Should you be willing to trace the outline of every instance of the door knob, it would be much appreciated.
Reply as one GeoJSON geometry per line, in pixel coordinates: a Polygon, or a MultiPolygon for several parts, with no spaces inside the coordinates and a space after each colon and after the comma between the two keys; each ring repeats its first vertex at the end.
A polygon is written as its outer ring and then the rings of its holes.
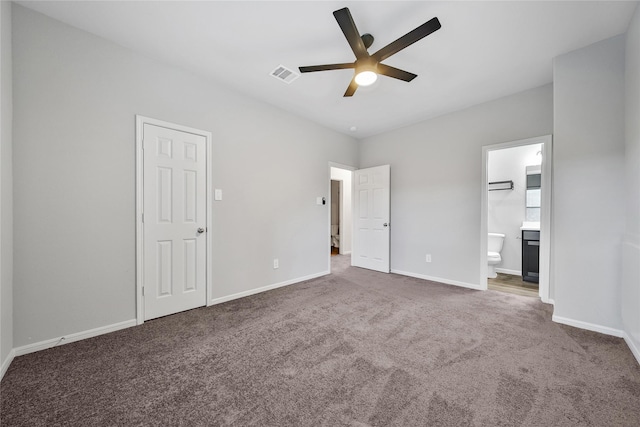
{"type": "Polygon", "coordinates": [[[197,229],[197,231],[199,234],[204,233],[205,229],[201,227],[197,229]]]}
{"type": "Polygon", "coordinates": [[[388,227],[388,223],[383,223],[383,227],[388,227]]]}

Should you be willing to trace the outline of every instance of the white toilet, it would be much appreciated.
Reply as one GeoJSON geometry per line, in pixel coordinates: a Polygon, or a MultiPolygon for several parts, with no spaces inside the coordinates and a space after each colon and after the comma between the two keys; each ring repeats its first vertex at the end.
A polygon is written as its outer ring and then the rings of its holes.
{"type": "Polygon", "coordinates": [[[338,248],[340,247],[340,245],[339,226],[335,224],[331,224],[331,246],[338,248]]]}
{"type": "Polygon", "coordinates": [[[500,253],[503,247],[504,239],[506,234],[494,233],[488,233],[488,253],[487,257],[488,267],[488,271],[487,278],[496,278],[497,274],[494,267],[502,261],[500,253]]]}

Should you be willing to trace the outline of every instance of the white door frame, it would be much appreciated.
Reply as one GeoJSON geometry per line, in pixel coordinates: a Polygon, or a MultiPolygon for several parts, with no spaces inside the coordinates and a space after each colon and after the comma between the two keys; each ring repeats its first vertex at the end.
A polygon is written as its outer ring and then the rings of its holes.
{"type": "Polygon", "coordinates": [[[488,219],[488,152],[490,151],[535,144],[542,144],[541,196],[542,204],[541,212],[539,284],[539,294],[542,302],[554,304],[550,296],[550,280],[551,230],[552,224],[551,214],[552,176],[552,157],[553,151],[552,134],[538,137],[490,145],[482,147],[481,227],[480,246],[480,275],[480,288],[485,291],[488,287],[487,273],[488,269],[487,261],[488,219]]]}
{"type": "Polygon", "coordinates": [[[144,124],[148,124],[189,133],[205,137],[206,142],[206,225],[207,229],[206,238],[206,270],[205,274],[206,290],[206,306],[210,305],[210,298],[212,294],[212,248],[213,244],[212,201],[212,133],[207,131],[188,127],[164,121],[136,115],[136,313],[137,325],[144,324],[144,308],[143,287],[144,279],[143,275],[144,245],[143,220],[144,170],[144,158],[142,148],[144,124]]]}
{"type": "MultiPolygon", "coordinates": [[[[328,240],[328,245],[325,251],[327,258],[327,271],[331,273],[331,179],[331,167],[352,171],[352,177],[353,179],[353,173],[356,169],[355,167],[338,163],[333,162],[329,161],[327,170],[328,172],[328,203],[327,218],[328,240]]],[[[344,209],[343,202],[345,201],[344,198],[341,201],[340,221],[343,222],[342,211],[344,209]]],[[[353,198],[353,180],[351,178],[352,196],[353,198]]],[[[353,200],[350,200],[349,203],[353,204],[353,200]]],[[[343,194],[341,191],[341,196],[343,194]]],[[[342,183],[341,188],[342,190],[342,183]]]]}

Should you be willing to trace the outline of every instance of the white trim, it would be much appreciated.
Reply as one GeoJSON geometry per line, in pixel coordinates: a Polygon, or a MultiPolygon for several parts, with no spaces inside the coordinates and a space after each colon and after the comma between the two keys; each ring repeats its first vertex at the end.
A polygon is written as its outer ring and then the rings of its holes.
{"type": "Polygon", "coordinates": [[[0,380],[3,378],[13,360],[15,356],[15,351],[13,348],[8,354],[6,358],[2,363],[0,370],[0,380]]]}
{"type": "Polygon", "coordinates": [[[212,270],[213,238],[212,193],[213,184],[212,137],[211,132],[172,123],[139,115],[136,115],[136,232],[136,320],[138,325],[144,324],[144,300],[142,294],[142,286],[144,281],[143,270],[143,244],[144,240],[142,219],[143,211],[143,173],[144,159],[142,149],[144,123],[202,136],[206,139],[206,210],[206,225],[207,229],[206,238],[207,255],[206,260],[206,288],[205,303],[209,301],[209,297],[213,292],[212,270]]]}
{"type": "Polygon", "coordinates": [[[344,251],[346,252],[341,252],[340,255],[351,255],[352,251],[344,251]]]}
{"type": "Polygon", "coordinates": [[[207,211],[206,216],[206,246],[207,250],[206,265],[206,279],[207,295],[205,300],[209,302],[209,296],[213,295],[213,210],[213,191],[213,151],[212,132],[205,132],[207,153],[206,164],[206,178],[207,182],[206,189],[206,207],[207,211]]]}
{"type": "Polygon", "coordinates": [[[604,326],[577,320],[559,316],[553,314],[552,319],[554,322],[571,326],[578,328],[592,331],[616,337],[623,337],[624,331],[604,326]]]}
{"type": "Polygon", "coordinates": [[[483,290],[487,290],[487,244],[488,222],[488,152],[502,149],[542,143],[542,186],[541,194],[542,200],[540,242],[540,269],[539,296],[544,303],[550,303],[550,278],[551,236],[552,220],[551,216],[552,172],[552,159],[553,147],[552,134],[543,136],[484,146],[482,148],[482,170],[480,244],[480,285],[483,290]]]}
{"type": "Polygon", "coordinates": [[[357,168],[353,166],[343,164],[335,162],[329,161],[329,166],[330,168],[333,167],[340,169],[348,170],[353,172],[353,171],[357,170],[357,168]]]}
{"type": "Polygon", "coordinates": [[[480,280],[479,284],[481,290],[488,290],[488,263],[487,259],[488,245],[488,155],[489,147],[482,147],[482,162],[481,173],[482,177],[481,196],[481,213],[480,236],[480,280]]]}
{"type": "Polygon", "coordinates": [[[517,276],[522,276],[522,272],[517,270],[513,270],[500,268],[495,268],[495,271],[500,273],[517,276]]]}
{"type": "Polygon", "coordinates": [[[631,338],[627,333],[623,331],[623,337],[629,348],[636,359],[636,360],[640,365],[640,350],[635,344],[631,338]]]}
{"type": "Polygon", "coordinates": [[[140,325],[144,322],[144,309],[142,292],[143,274],[143,266],[142,262],[144,253],[143,250],[143,226],[142,222],[143,206],[143,164],[144,166],[142,147],[144,117],[136,115],[136,250],[136,316],[137,324],[140,325]]]}
{"type": "Polygon", "coordinates": [[[89,330],[66,335],[53,339],[46,340],[30,344],[13,349],[16,357],[19,356],[35,352],[81,340],[90,338],[130,327],[136,326],[137,322],[135,318],[130,320],[96,328],[89,330]]]}
{"type": "MultiPolygon", "coordinates": [[[[339,208],[338,217],[339,227],[338,229],[340,238],[339,239],[338,253],[343,254],[342,248],[344,245],[342,241],[344,235],[343,231],[345,227],[344,224],[345,221],[344,216],[344,182],[342,179],[337,181],[339,184],[339,192],[338,190],[339,198],[339,208]]],[[[329,212],[332,208],[332,204],[329,204],[329,212]]],[[[333,201],[331,198],[329,203],[333,203],[333,201]]],[[[331,220],[330,225],[331,227],[331,220]]]]}
{"type": "Polygon", "coordinates": [[[544,137],[545,140],[542,147],[541,195],[542,199],[540,241],[540,255],[539,268],[540,274],[539,291],[539,295],[542,301],[546,303],[550,300],[551,289],[550,274],[551,256],[552,222],[552,203],[553,181],[552,169],[553,155],[553,137],[550,135],[544,137]]]}
{"type": "Polygon", "coordinates": [[[451,285],[462,287],[475,290],[484,290],[480,285],[463,282],[447,279],[436,277],[424,275],[416,273],[407,272],[394,269],[391,269],[391,273],[407,276],[430,281],[451,285]]]}
{"type": "Polygon", "coordinates": [[[208,305],[214,305],[241,298],[264,292],[286,286],[302,282],[324,276],[330,274],[330,270],[294,279],[249,290],[210,300],[208,305]]]}

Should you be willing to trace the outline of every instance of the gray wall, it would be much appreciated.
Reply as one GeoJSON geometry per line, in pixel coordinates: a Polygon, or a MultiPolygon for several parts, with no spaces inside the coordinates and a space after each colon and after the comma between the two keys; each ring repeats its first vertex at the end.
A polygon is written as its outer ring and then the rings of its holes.
{"type": "Polygon", "coordinates": [[[482,146],[552,134],[552,85],[547,85],[366,139],[361,144],[360,167],[368,167],[387,163],[391,165],[391,270],[480,286],[480,226],[482,174],[482,146]],[[432,263],[425,263],[426,253],[432,254],[432,263]]]}
{"type": "Polygon", "coordinates": [[[0,359],[0,365],[4,366],[6,360],[13,347],[13,245],[12,161],[12,68],[11,45],[11,2],[0,2],[0,56],[1,60],[0,79],[0,221],[0,359]]]}
{"type": "Polygon", "coordinates": [[[623,245],[623,251],[622,306],[622,315],[623,327],[636,350],[636,354],[640,359],[640,187],[640,18],[640,7],[637,7],[627,35],[626,44],[626,121],[625,154],[626,190],[625,195],[626,203],[626,230],[623,245]]]}
{"type": "Polygon", "coordinates": [[[15,233],[21,237],[15,241],[14,316],[15,347],[133,319],[135,315],[135,113],[213,132],[213,187],[223,189],[223,200],[214,204],[213,299],[327,271],[327,207],[314,204],[317,196],[328,197],[329,161],[357,165],[357,143],[350,138],[232,92],[214,82],[153,60],[14,4],[14,145],[15,233]],[[272,269],[272,258],[279,258],[280,269],[272,269]]]}
{"type": "Polygon", "coordinates": [[[535,154],[543,148],[541,144],[530,145],[490,151],[488,155],[488,166],[487,173],[489,182],[513,180],[514,184],[514,190],[488,191],[488,213],[487,217],[488,231],[506,234],[501,254],[502,262],[496,266],[496,271],[512,274],[521,274],[522,262],[521,256],[522,252],[521,227],[525,217],[526,175],[526,166],[540,164],[541,158],[535,154]]]}
{"type": "Polygon", "coordinates": [[[552,265],[554,277],[555,303],[554,319],[602,326],[620,330],[621,243],[624,230],[624,104],[625,36],[617,36],[558,57],[554,62],[554,143],[553,242],[553,254],[552,265]]]}

